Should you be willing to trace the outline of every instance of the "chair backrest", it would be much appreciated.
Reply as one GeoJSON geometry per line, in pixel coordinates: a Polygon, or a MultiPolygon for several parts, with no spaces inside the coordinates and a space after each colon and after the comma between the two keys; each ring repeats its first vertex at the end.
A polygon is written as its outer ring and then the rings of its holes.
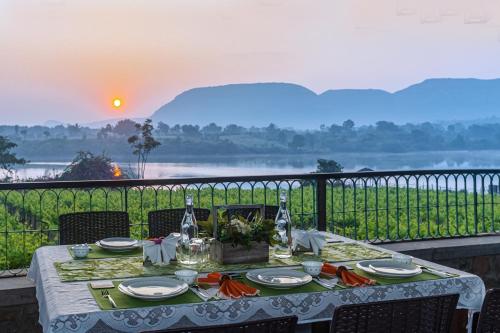
{"type": "MultiPolygon", "coordinates": [[[[186,210],[185,208],[175,208],[169,209],[151,211],[148,214],[149,237],[159,237],[168,236],[171,232],[180,232],[180,225],[183,217],[186,210]]],[[[210,209],[198,208],[193,208],[193,212],[195,216],[198,221],[204,221],[208,220],[210,213],[210,209]]]]}
{"type": "Polygon", "coordinates": [[[487,333],[500,332],[500,289],[491,289],[486,292],[486,294],[481,310],[479,317],[476,333],[487,333]]]}
{"type": "Polygon", "coordinates": [[[60,244],[69,244],[92,243],[104,238],[111,237],[130,237],[130,229],[128,213],[119,211],[100,211],[98,212],[84,212],[64,214],[59,216],[59,236],[60,244]]]}
{"type": "Polygon", "coordinates": [[[452,295],[447,295],[424,297],[401,300],[397,300],[340,306],[335,310],[331,326],[330,333],[392,333],[396,332],[400,333],[407,332],[432,333],[449,333],[451,322],[458,300],[458,294],[452,295]]]}
{"type": "Polygon", "coordinates": [[[269,205],[265,205],[264,208],[264,218],[267,219],[274,220],[278,212],[279,208],[279,206],[269,205]]]}
{"type": "Polygon", "coordinates": [[[150,333],[154,332],[157,333],[294,333],[298,317],[294,316],[289,316],[287,317],[282,317],[258,320],[259,321],[252,321],[235,324],[230,324],[211,326],[196,327],[190,328],[165,330],[161,331],[150,331],[150,333]]]}

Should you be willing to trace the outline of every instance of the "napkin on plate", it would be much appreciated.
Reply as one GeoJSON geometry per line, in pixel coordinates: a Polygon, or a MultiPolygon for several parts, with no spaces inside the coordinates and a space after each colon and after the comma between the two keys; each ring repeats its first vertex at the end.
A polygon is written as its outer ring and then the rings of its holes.
{"type": "Polygon", "coordinates": [[[307,230],[292,229],[292,250],[295,251],[299,245],[307,249],[312,249],[315,255],[319,255],[319,250],[321,250],[327,243],[325,235],[313,229],[305,231],[307,230]]]}
{"type": "Polygon", "coordinates": [[[167,237],[153,238],[145,242],[143,246],[143,258],[145,262],[148,258],[154,264],[169,264],[170,260],[175,259],[176,255],[176,249],[180,234],[171,234],[167,237]]]}
{"type": "Polygon", "coordinates": [[[218,294],[219,298],[232,299],[237,299],[246,296],[254,296],[258,295],[260,291],[257,289],[249,286],[239,281],[234,280],[229,276],[217,272],[213,273],[209,273],[206,277],[198,277],[198,284],[219,285],[218,294]]]}
{"type": "Polygon", "coordinates": [[[321,273],[330,276],[335,276],[341,279],[345,285],[353,287],[360,286],[374,285],[376,282],[376,280],[370,279],[359,275],[353,272],[350,272],[345,266],[341,266],[337,267],[329,263],[325,262],[322,267],[321,273]]]}

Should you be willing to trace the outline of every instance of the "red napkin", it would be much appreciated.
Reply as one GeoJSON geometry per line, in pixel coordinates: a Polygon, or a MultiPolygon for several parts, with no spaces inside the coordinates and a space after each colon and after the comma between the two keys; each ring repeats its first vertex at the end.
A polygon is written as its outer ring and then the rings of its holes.
{"type": "Polygon", "coordinates": [[[231,279],[228,275],[224,275],[220,273],[216,272],[214,273],[210,273],[204,278],[202,277],[198,278],[198,283],[203,284],[215,285],[219,285],[219,295],[224,298],[232,298],[236,299],[240,298],[244,296],[254,296],[258,295],[260,291],[241,282],[231,279]]]}
{"type": "Polygon", "coordinates": [[[157,245],[161,244],[163,240],[166,237],[160,237],[156,238],[152,237],[153,238],[148,238],[146,239],[152,241],[157,245]]]}
{"type": "Polygon", "coordinates": [[[350,272],[345,266],[341,266],[337,267],[329,263],[324,263],[321,270],[324,274],[332,276],[336,276],[341,279],[344,284],[348,286],[354,287],[358,286],[375,285],[376,281],[359,275],[353,272],[350,272]]]}

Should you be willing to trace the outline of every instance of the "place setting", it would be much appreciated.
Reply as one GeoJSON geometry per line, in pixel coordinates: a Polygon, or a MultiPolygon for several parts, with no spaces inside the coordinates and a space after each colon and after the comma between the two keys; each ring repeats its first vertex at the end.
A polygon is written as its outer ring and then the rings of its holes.
{"type": "Polygon", "coordinates": [[[144,241],[126,237],[112,237],[106,238],[97,241],[93,244],[86,244],[88,243],[72,245],[67,248],[74,259],[100,259],[116,257],[131,256],[138,256],[142,254],[142,246],[144,245],[144,241]]]}
{"type": "Polygon", "coordinates": [[[402,254],[395,254],[389,259],[362,260],[356,263],[356,268],[360,271],[368,274],[369,275],[384,279],[391,279],[394,283],[394,279],[400,279],[405,280],[415,278],[422,280],[441,278],[448,278],[456,276],[454,274],[442,271],[414,263],[412,257],[402,254]]]}

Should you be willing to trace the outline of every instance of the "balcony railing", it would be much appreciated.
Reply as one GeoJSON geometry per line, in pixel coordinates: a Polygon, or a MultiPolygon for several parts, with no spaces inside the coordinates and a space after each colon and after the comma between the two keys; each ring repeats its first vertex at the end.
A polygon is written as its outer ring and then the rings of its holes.
{"type": "Polygon", "coordinates": [[[32,254],[39,246],[58,244],[58,216],[63,213],[83,211],[114,210],[127,211],[130,217],[132,236],[139,238],[148,237],[147,216],[150,210],[184,207],[185,194],[192,194],[197,207],[210,208],[215,205],[238,204],[255,204],[278,205],[280,190],[288,191],[290,213],[295,226],[301,228],[313,227],[322,230],[328,230],[354,239],[372,242],[391,242],[421,239],[458,237],[496,233],[500,228],[500,170],[419,170],[415,171],[397,171],[230,177],[144,180],[14,183],[0,184],[0,268],[2,276],[22,273],[29,264],[32,254]]]}

